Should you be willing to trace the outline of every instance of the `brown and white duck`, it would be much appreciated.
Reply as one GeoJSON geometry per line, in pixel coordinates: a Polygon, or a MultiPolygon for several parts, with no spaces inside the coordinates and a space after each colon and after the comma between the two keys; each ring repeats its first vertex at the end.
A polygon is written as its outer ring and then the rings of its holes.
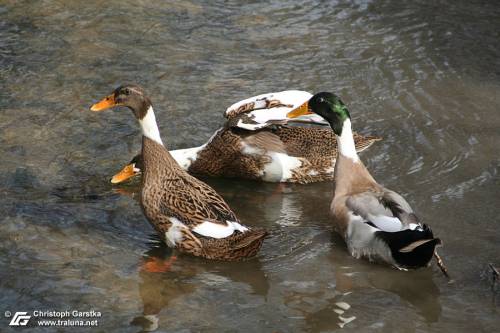
{"type": "Polygon", "coordinates": [[[181,168],[163,144],[157,125],[151,101],[140,87],[135,85],[125,85],[118,88],[111,94],[91,107],[91,111],[101,111],[117,106],[125,106],[132,110],[142,129],[142,144],[143,176],[142,183],[141,204],[144,214],[164,240],[168,246],[175,248],[182,252],[209,259],[228,260],[241,260],[255,256],[259,250],[267,233],[264,229],[245,226],[241,223],[220,195],[208,185],[190,175],[181,168]]]}
{"type": "Polygon", "coordinates": [[[351,126],[350,115],[344,103],[336,95],[326,92],[315,94],[310,100],[308,108],[290,112],[287,116],[292,118],[305,114],[308,109],[324,118],[330,125],[337,137],[338,147],[338,153],[334,174],[334,196],[331,205],[331,213],[336,231],[345,239],[349,252],[356,258],[364,257],[370,260],[382,261],[401,269],[414,268],[427,266],[435,253],[435,247],[441,244],[440,239],[434,237],[430,227],[421,223],[406,200],[397,193],[385,188],[377,183],[360,160],[356,151],[351,126]]]}
{"type": "MultiPolygon", "coordinates": [[[[286,114],[291,111],[306,106],[312,94],[304,91],[290,90],[255,96],[233,104],[223,113],[228,120],[206,143],[198,147],[170,151],[171,155],[184,170],[196,175],[243,178],[271,182],[279,182],[308,183],[333,179],[333,173],[336,156],[336,139],[331,129],[322,125],[328,125],[322,118],[312,113],[295,119],[287,119],[286,114]],[[308,127],[297,125],[307,123],[313,125],[308,127]]],[[[141,173],[143,159],[139,153],[118,173],[111,179],[111,183],[119,183],[141,173]]],[[[354,135],[355,144],[358,152],[365,150],[381,138],[370,136],[354,135]]]]}

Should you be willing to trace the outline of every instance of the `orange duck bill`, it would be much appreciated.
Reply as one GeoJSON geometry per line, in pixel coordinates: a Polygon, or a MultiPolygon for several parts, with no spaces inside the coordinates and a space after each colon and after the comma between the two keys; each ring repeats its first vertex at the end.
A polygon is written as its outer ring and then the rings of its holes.
{"type": "Polygon", "coordinates": [[[114,94],[111,94],[103,99],[97,103],[96,103],[90,107],[90,110],[96,112],[103,111],[112,107],[122,105],[117,103],[116,103],[114,94]]]}
{"type": "Polygon", "coordinates": [[[300,116],[305,115],[313,114],[310,109],[307,101],[297,108],[287,113],[287,118],[296,118],[300,116]]]}
{"type": "Polygon", "coordinates": [[[135,176],[140,173],[139,169],[135,168],[135,163],[131,163],[127,165],[123,168],[123,169],[112,177],[111,182],[111,183],[116,184],[121,183],[135,176]]]}

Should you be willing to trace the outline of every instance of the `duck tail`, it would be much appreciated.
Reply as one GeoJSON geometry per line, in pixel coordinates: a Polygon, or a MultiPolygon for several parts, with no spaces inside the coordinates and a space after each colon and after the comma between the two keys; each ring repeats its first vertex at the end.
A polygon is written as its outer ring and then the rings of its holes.
{"type": "Polygon", "coordinates": [[[438,238],[434,238],[432,231],[425,223],[421,228],[403,230],[398,232],[391,232],[379,231],[375,234],[386,243],[390,249],[393,258],[399,267],[408,268],[418,268],[427,266],[433,257],[436,246],[441,246],[441,240],[438,238]]]}
{"type": "Polygon", "coordinates": [[[217,255],[217,259],[221,259],[227,261],[241,261],[253,258],[257,255],[262,245],[264,240],[268,234],[266,230],[261,228],[252,228],[235,236],[228,245],[225,251],[221,251],[221,253],[217,255]]]}
{"type": "Polygon", "coordinates": [[[354,138],[356,150],[357,152],[361,152],[367,149],[372,146],[375,142],[383,140],[382,139],[382,137],[372,136],[363,136],[356,133],[355,132],[353,136],[354,138]]]}
{"type": "Polygon", "coordinates": [[[236,249],[240,249],[252,247],[256,247],[256,253],[260,248],[264,239],[268,236],[268,232],[262,228],[253,228],[242,234],[246,237],[241,237],[234,247],[236,249]]]}

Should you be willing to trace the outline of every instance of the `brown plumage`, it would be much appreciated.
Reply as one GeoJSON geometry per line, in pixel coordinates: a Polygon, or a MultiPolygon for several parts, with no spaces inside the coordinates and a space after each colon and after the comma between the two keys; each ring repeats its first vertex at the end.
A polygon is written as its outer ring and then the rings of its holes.
{"type": "Polygon", "coordinates": [[[226,226],[228,221],[240,223],[238,219],[220,195],[208,185],[182,170],[168,152],[165,147],[146,137],[143,137],[142,151],[143,157],[144,171],[141,204],[145,215],[168,244],[169,240],[165,236],[172,225],[172,217],[183,223],[187,228],[180,228],[183,235],[183,241],[178,244],[172,244],[182,251],[209,259],[236,260],[255,256],[260,248],[266,234],[265,230],[257,228],[242,232],[236,232],[231,236],[220,239],[207,237],[197,234],[192,229],[206,221],[226,226]]]}
{"type": "Polygon", "coordinates": [[[267,233],[261,228],[250,228],[242,225],[226,203],[216,191],[206,184],[190,175],[180,167],[163,145],[159,134],[151,103],[140,87],[134,86],[123,86],[116,89],[114,93],[92,107],[91,111],[101,111],[114,106],[121,105],[129,107],[137,118],[143,130],[142,153],[144,173],[141,200],[141,204],[144,214],[168,245],[176,248],[182,252],[209,259],[230,260],[241,260],[255,256],[259,250],[267,233]]]}
{"type": "Polygon", "coordinates": [[[347,238],[347,231],[350,221],[349,211],[346,202],[349,197],[365,193],[374,193],[382,194],[384,189],[376,182],[366,168],[362,162],[355,162],[351,159],[339,154],[336,165],[335,174],[335,194],[331,204],[332,215],[335,216],[335,220],[334,229],[341,235],[347,238]]]}
{"type": "MultiPolygon", "coordinates": [[[[230,128],[223,130],[216,134],[203,150],[198,153],[197,157],[189,167],[188,171],[195,174],[225,177],[235,177],[259,180],[263,177],[263,171],[266,164],[271,162],[271,157],[265,152],[270,151],[284,153],[291,157],[295,157],[300,161],[300,165],[291,171],[292,176],[285,181],[304,184],[319,181],[332,180],[336,156],[336,139],[331,129],[327,128],[291,126],[285,125],[278,125],[262,129],[257,132],[243,130],[238,128],[230,128]],[[251,154],[245,153],[242,148],[249,144],[262,152],[251,154]]],[[[360,152],[369,147],[381,138],[355,134],[356,147],[360,152]]]]}
{"type": "MultiPolygon", "coordinates": [[[[337,153],[336,149],[337,145],[335,135],[331,129],[316,126],[310,127],[283,125],[275,125],[255,131],[250,131],[235,127],[225,127],[219,130],[203,148],[196,152],[196,156],[191,156],[186,168],[188,172],[197,175],[246,179],[290,182],[304,184],[321,181],[333,180],[333,172],[337,153]],[[291,177],[281,180],[265,178],[264,170],[267,164],[273,162],[269,152],[276,152],[297,158],[300,164],[291,170],[291,177]],[[255,148],[252,153],[247,153],[244,148],[249,146],[255,148]]],[[[374,136],[365,136],[355,133],[354,138],[357,151],[361,152],[368,148],[375,142],[382,139],[374,136]]],[[[137,175],[141,167],[141,157],[139,153],[133,160],[137,175]]]]}

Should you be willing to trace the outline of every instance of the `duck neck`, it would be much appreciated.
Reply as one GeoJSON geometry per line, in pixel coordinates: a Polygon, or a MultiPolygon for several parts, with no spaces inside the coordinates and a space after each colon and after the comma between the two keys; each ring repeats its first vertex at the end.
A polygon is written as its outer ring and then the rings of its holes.
{"type": "Polygon", "coordinates": [[[140,124],[142,131],[143,135],[148,138],[162,145],[163,144],[157,124],[154,112],[152,106],[150,105],[146,112],[145,116],[141,119],[138,120],[140,124]]]}
{"type": "Polygon", "coordinates": [[[177,178],[180,170],[179,165],[166,148],[160,143],[143,134],[142,141],[143,174],[143,184],[154,184],[163,179],[172,179],[177,178]]]}
{"type": "Polygon", "coordinates": [[[356,151],[355,144],[352,131],[350,118],[346,118],[343,123],[341,135],[337,135],[338,154],[342,156],[350,159],[355,162],[359,162],[359,158],[356,151]]]}

